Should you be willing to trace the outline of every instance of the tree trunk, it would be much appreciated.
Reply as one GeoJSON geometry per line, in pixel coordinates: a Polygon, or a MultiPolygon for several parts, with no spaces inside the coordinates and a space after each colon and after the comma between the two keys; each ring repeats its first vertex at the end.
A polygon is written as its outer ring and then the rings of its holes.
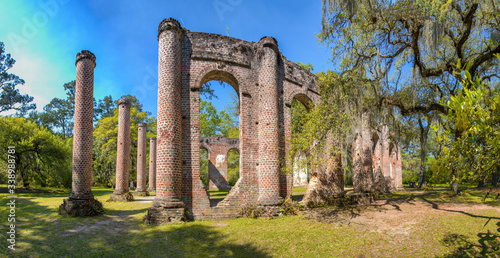
{"type": "Polygon", "coordinates": [[[492,187],[498,187],[498,184],[500,180],[500,165],[497,166],[497,170],[496,172],[492,174],[492,182],[491,180],[492,187]]]}
{"type": "Polygon", "coordinates": [[[342,165],[342,154],[336,150],[341,148],[335,148],[335,143],[332,136],[328,135],[326,139],[326,142],[322,150],[318,154],[321,158],[320,162],[315,162],[312,168],[312,176],[309,182],[306,192],[302,201],[307,206],[312,207],[320,205],[328,205],[335,204],[339,205],[342,203],[344,192],[344,183],[342,165]]]}
{"type": "Polygon", "coordinates": [[[357,130],[353,145],[353,188],[354,192],[359,192],[364,193],[369,192],[373,192],[374,184],[372,153],[372,145],[370,125],[370,115],[366,112],[362,114],[362,119],[361,124],[357,130]]]}
{"type": "Polygon", "coordinates": [[[418,118],[419,125],[420,131],[420,148],[421,146],[420,155],[420,173],[418,185],[418,189],[422,187],[425,181],[425,167],[426,151],[426,147],[430,126],[432,122],[432,117],[428,117],[427,121],[427,125],[424,127],[422,123],[421,115],[419,115],[418,118]]]}

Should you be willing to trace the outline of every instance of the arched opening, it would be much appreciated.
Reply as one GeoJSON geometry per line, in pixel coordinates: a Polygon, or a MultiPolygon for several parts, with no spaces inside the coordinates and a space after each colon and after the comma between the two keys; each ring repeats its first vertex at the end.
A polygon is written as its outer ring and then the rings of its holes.
{"type": "Polygon", "coordinates": [[[293,146],[301,143],[294,140],[304,131],[304,125],[307,113],[312,106],[311,100],[305,94],[297,94],[293,99],[291,103],[291,139],[292,149],[298,150],[293,153],[292,161],[293,179],[293,194],[296,198],[301,199],[306,191],[311,175],[311,170],[310,163],[308,160],[309,151],[304,151],[304,147],[293,146]]]}
{"type": "MultiPolygon", "coordinates": [[[[239,152],[234,152],[231,148],[225,145],[229,139],[233,139],[237,140],[239,137],[239,104],[238,84],[234,76],[226,72],[218,71],[212,71],[205,75],[201,81],[200,94],[200,113],[199,117],[200,125],[200,138],[205,139],[210,138],[223,140],[213,140],[205,162],[200,152],[200,166],[206,164],[205,170],[207,174],[207,180],[202,181],[206,187],[210,200],[210,207],[215,206],[225,198],[236,182],[239,177],[239,152]]],[[[202,171],[200,171],[200,176],[202,175],[202,171]]]]}

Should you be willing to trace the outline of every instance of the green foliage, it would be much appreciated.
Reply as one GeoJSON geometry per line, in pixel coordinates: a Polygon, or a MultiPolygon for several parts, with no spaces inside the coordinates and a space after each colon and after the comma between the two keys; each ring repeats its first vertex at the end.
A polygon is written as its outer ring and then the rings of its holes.
{"type": "MultiPolygon", "coordinates": [[[[71,172],[72,139],[63,140],[60,136],[55,135],[45,127],[41,127],[25,118],[11,117],[0,117],[0,129],[2,133],[0,136],[0,146],[2,153],[6,154],[8,150],[8,146],[12,146],[16,149],[14,154],[17,182],[21,182],[25,188],[31,185],[67,187],[71,187],[71,172]]],[[[0,159],[6,163],[8,158],[7,155],[1,155],[0,159]]]]}
{"type": "Polygon", "coordinates": [[[210,101],[200,100],[200,137],[207,137],[215,135],[222,135],[228,137],[234,136],[239,128],[234,128],[233,121],[230,116],[225,110],[217,111],[210,101]]]}
{"type": "MultiPolygon", "coordinates": [[[[500,155],[500,95],[499,88],[492,88],[482,81],[477,76],[473,78],[469,72],[469,65],[466,65],[461,73],[465,78],[461,81],[463,88],[460,94],[451,97],[446,104],[449,108],[448,114],[440,115],[452,126],[446,126],[442,127],[436,126],[433,127],[435,131],[441,130],[445,132],[438,140],[442,142],[444,146],[442,155],[439,158],[439,165],[437,168],[437,174],[452,170],[454,175],[459,181],[477,182],[489,179],[492,173],[494,173],[499,165],[500,155]]],[[[460,63],[456,66],[460,68],[460,63]]]]}
{"type": "MultiPolygon", "coordinates": [[[[311,103],[302,103],[296,100],[292,101],[292,135],[290,149],[287,159],[291,161],[300,156],[306,157],[306,159],[299,159],[301,164],[295,164],[300,167],[309,166],[313,168],[326,162],[335,155],[323,155],[326,153],[336,153],[343,150],[341,149],[350,126],[348,117],[349,115],[343,102],[347,98],[342,90],[343,86],[339,78],[335,73],[329,71],[326,73],[322,72],[317,74],[321,88],[322,102],[316,103],[316,107],[311,103]],[[312,107],[307,113],[303,104],[312,107]]],[[[292,173],[293,169],[292,162],[287,162],[288,166],[282,169],[287,173],[292,173]]]]}
{"type": "Polygon", "coordinates": [[[300,211],[304,211],[305,209],[304,205],[301,203],[293,200],[293,198],[287,198],[283,203],[281,206],[280,213],[283,215],[298,215],[300,211]]]}
{"type": "Polygon", "coordinates": [[[16,85],[22,85],[26,82],[17,76],[7,72],[12,68],[15,63],[15,61],[10,54],[5,54],[4,42],[0,42],[0,86],[1,90],[0,97],[0,113],[5,111],[14,110],[18,111],[20,115],[24,116],[28,111],[36,108],[36,104],[32,103],[28,104],[33,101],[33,97],[26,94],[24,95],[20,94],[18,89],[16,89],[16,85]]]}
{"type": "Polygon", "coordinates": [[[239,163],[240,165],[239,153],[236,149],[232,149],[228,152],[227,159],[227,171],[228,183],[232,186],[234,186],[239,178],[239,163]]]}
{"type": "Polygon", "coordinates": [[[208,162],[209,164],[208,157],[208,152],[207,150],[202,148],[201,150],[200,148],[200,178],[203,184],[204,185],[208,185],[209,181],[209,171],[208,162]]]}
{"type": "Polygon", "coordinates": [[[301,62],[296,62],[296,64],[300,66],[310,72],[313,72],[314,70],[314,69],[313,65],[309,63],[305,64],[301,62]]]}

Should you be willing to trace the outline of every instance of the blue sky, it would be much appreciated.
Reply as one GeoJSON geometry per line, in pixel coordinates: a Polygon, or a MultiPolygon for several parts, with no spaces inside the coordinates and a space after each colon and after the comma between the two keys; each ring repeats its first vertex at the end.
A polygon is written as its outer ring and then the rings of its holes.
{"type": "MultiPolygon", "coordinates": [[[[318,42],[316,36],[321,27],[321,1],[252,1],[248,0],[168,1],[138,1],[126,0],[118,1],[86,0],[82,1],[72,0],[5,0],[0,2],[0,41],[5,43],[6,52],[11,54],[17,62],[11,71],[27,82],[24,86],[19,86],[20,91],[34,97],[39,111],[54,97],[65,98],[63,84],[75,79],[75,57],[78,52],[85,49],[92,51],[97,56],[97,65],[95,70],[94,95],[97,100],[109,95],[116,99],[125,94],[136,95],[146,110],[156,116],[158,44],[157,39],[157,26],[165,18],[172,17],[180,21],[181,25],[189,30],[227,35],[248,41],[257,41],[264,36],[272,36],[276,38],[281,52],[291,61],[314,64],[315,72],[332,69],[330,49],[318,42]]],[[[217,95],[222,96],[213,104],[219,109],[224,108],[224,89],[217,83],[213,83],[217,95]]]]}

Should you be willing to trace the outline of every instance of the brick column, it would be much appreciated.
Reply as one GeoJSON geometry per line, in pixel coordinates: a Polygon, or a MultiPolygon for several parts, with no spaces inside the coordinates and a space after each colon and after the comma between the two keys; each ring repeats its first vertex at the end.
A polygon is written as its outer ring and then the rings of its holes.
{"type": "Polygon", "coordinates": [[[258,204],[265,206],[272,206],[281,204],[283,199],[280,195],[279,182],[280,173],[279,150],[279,120],[278,97],[278,87],[277,83],[278,77],[278,54],[277,41],[271,37],[264,37],[259,42],[262,46],[263,55],[260,68],[259,81],[260,94],[259,98],[260,102],[258,133],[259,141],[259,146],[258,150],[259,158],[258,170],[259,178],[259,191],[258,204]]]}
{"type": "Polygon", "coordinates": [[[84,50],[77,54],[75,63],[76,67],[75,106],[74,121],[72,173],[72,191],[68,199],[65,199],[63,203],[59,208],[59,214],[75,216],[90,216],[103,214],[102,205],[99,201],[95,200],[91,191],[92,179],[92,158],[93,136],[93,87],[94,69],[96,65],[94,54],[87,50],[84,50]]]}
{"type": "Polygon", "coordinates": [[[146,188],[146,180],[147,182],[146,173],[146,151],[147,147],[146,138],[146,134],[147,128],[145,123],[139,123],[138,126],[137,161],[137,187],[133,195],[144,196],[148,196],[149,194],[146,188]]]}
{"type": "Polygon", "coordinates": [[[118,125],[117,154],[116,173],[116,185],[114,193],[110,197],[109,201],[134,201],[133,196],[129,192],[129,173],[130,151],[130,116],[131,102],[128,98],[123,98],[118,101],[119,116],[118,125]]]}
{"type": "Polygon", "coordinates": [[[157,149],[157,169],[156,197],[145,218],[145,224],[163,224],[182,219],[184,218],[184,203],[180,200],[181,194],[181,139],[182,135],[181,126],[181,51],[182,29],[178,21],[174,19],[170,18],[162,21],[159,26],[158,30],[159,52],[158,77],[157,149]]]}
{"type": "Polygon", "coordinates": [[[150,141],[149,170],[149,186],[148,191],[151,192],[155,192],[156,190],[156,137],[152,137],[151,136],[150,141]]]}

